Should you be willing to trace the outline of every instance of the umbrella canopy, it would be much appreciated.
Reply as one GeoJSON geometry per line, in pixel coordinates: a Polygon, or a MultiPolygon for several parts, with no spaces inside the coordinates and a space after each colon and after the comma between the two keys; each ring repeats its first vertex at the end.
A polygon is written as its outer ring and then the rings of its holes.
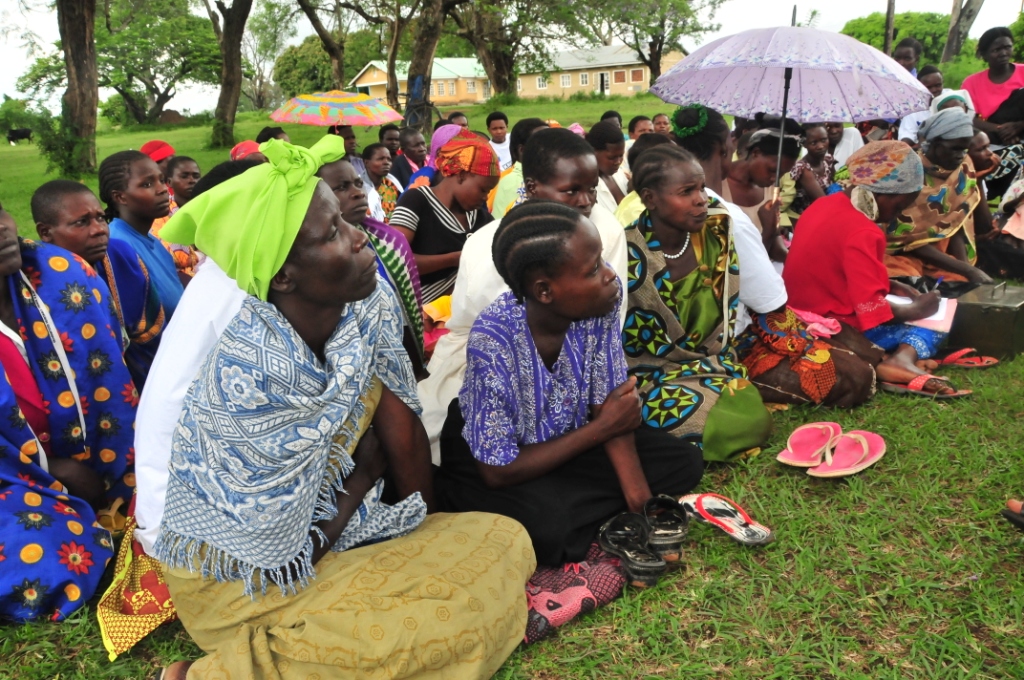
{"type": "Polygon", "coordinates": [[[787,69],[792,69],[787,116],[801,122],[847,122],[900,117],[928,108],[932,95],[907,70],[878,50],[845,35],[802,27],[778,27],[751,30],[718,39],[696,50],[660,77],[650,90],[664,101],[681,105],[699,103],[721,112],[748,118],[759,112],[782,115],[787,69]]]}
{"type": "Polygon", "coordinates": [[[402,115],[378,99],[364,94],[335,91],[296,96],[271,114],[271,119],[277,122],[294,123],[319,126],[345,125],[358,126],[374,126],[403,120],[402,115]]]}

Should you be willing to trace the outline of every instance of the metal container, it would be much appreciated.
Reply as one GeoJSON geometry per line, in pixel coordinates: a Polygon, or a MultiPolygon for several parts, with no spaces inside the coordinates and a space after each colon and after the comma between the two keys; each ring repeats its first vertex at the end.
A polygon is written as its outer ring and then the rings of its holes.
{"type": "Polygon", "coordinates": [[[994,285],[983,285],[957,298],[958,304],[950,334],[948,345],[951,349],[970,347],[977,349],[980,354],[1008,359],[1024,352],[1024,287],[1008,286],[1005,282],[994,285]]]}

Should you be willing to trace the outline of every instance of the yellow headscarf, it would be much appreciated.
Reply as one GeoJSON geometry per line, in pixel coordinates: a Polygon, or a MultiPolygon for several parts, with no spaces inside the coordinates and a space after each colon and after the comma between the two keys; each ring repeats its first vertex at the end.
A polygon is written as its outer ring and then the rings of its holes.
{"type": "Polygon", "coordinates": [[[275,139],[263,143],[259,149],[269,160],[201,194],[179,209],[162,230],[161,238],[172,243],[193,244],[215,262],[248,293],[266,301],[271,280],[281,268],[297,235],[319,181],[315,174],[322,165],[344,157],[344,139],[328,134],[309,149],[275,139]]]}

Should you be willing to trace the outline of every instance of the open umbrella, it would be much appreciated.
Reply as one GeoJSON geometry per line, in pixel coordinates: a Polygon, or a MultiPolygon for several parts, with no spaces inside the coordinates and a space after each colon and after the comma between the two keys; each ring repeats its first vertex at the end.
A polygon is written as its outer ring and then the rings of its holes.
{"type": "Polygon", "coordinates": [[[373,126],[402,120],[402,115],[380,100],[364,94],[337,91],[332,91],[298,96],[291,99],[270,115],[271,119],[277,122],[281,122],[320,126],[346,125],[357,126],[373,126]]]}
{"type": "Polygon", "coordinates": [[[799,122],[853,122],[886,118],[896,118],[928,108],[932,96],[908,71],[880,51],[846,35],[802,27],[776,27],[750,30],[718,39],[696,50],[660,77],[650,90],[665,101],[682,105],[699,103],[721,112],[748,118],[759,112],[791,117],[799,122]]]}

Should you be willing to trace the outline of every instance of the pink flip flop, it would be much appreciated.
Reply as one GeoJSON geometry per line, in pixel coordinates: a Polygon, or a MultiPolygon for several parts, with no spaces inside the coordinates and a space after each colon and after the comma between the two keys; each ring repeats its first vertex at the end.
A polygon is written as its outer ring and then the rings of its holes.
{"type": "Polygon", "coordinates": [[[822,478],[837,478],[851,475],[861,471],[872,465],[882,458],[886,451],[886,445],[884,439],[875,433],[859,430],[854,430],[840,436],[833,450],[825,452],[825,463],[809,469],[806,473],[811,476],[822,478]]]}
{"type": "Polygon", "coordinates": [[[842,432],[841,426],[834,422],[820,422],[803,425],[795,429],[788,439],[786,448],[777,456],[777,460],[782,463],[791,466],[808,468],[820,465],[824,454],[834,446],[842,432]]]}

